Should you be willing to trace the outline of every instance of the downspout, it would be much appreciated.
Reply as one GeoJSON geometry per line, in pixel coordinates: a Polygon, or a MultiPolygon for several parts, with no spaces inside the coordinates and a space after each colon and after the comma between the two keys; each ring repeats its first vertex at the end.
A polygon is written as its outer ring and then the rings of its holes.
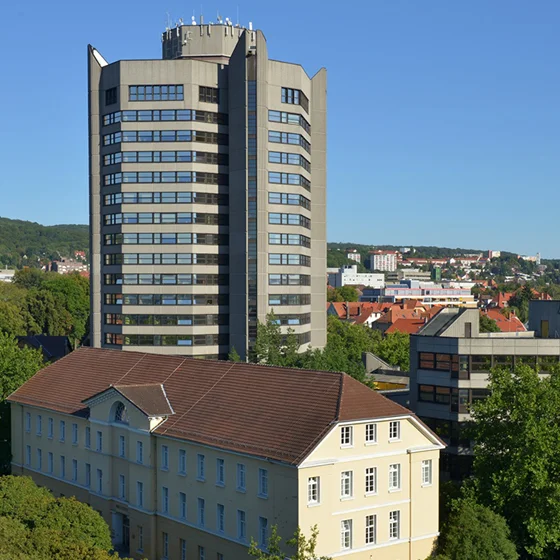
{"type": "Polygon", "coordinates": [[[412,494],[413,490],[412,481],[412,453],[408,449],[409,461],[409,499],[410,497],[409,506],[409,560],[412,560],[412,510],[413,498],[412,494]]]}

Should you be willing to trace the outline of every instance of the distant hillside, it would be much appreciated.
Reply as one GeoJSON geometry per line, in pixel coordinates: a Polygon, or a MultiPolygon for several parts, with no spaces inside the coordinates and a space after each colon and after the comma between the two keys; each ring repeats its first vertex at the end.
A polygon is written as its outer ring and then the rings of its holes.
{"type": "Polygon", "coordinates": [[[19,268],[26,265],[31,266],[38,266],[40,261],[44,262],[62,256],[73,256],[74,251],[89,251],[89,225],[66,225],[44,226],[38,223],[20,220],[14,220],[0,217],[0,268],[4,267],[19,268]]]}

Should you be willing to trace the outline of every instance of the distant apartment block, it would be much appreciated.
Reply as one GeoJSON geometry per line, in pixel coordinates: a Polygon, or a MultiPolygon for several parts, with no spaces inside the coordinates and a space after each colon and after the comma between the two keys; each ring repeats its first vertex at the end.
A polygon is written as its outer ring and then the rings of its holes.
{"type": "Polygon", "coordinates": [[[346,258],[350,260],[352,260],[358,263],[361,263],[361,256],[360,252],[356,249],[352,248],[348,248],[347,250],[346,248],[346,258]]]}
{"type": "Polygon", "coordinates": [[[398,260],[398,251],[373,251],[369,253],[370,263],[370,270],[375,271],[389,271],[389,272],[397,270],[398,260]]]}
{"type": "Polygon", "coordinates": [[[270,59],[263,31],[223,23],[179,25],[162,33],[162,59],[106,61],[91,45],[88,51],[89,83],[91,271],[91,337],[93,346],[209,358],[225,358],[233,346],[244,359],[255,341],[258,323],[273,309],[284,333],[291,327],[302,349],[323,347],[326,342],[326,117],[326,69],[321,69],[311,78],[301,65],[270,59]]]}
{"type": "Polygon", "coordinates": [[[470,405],[487,396],[488,375],[491,368],[497,366],[512,368],[519,364],[527,364],[545,374],[550,367],[559,365],[560,353],[560,301],[536,301],[530,303],[529,318],[529,331],[488,333],[481,333],[479,329],[479,311],[475,309],[443,309],[415,335],[411,336],[410,361],[410,400],[413,411],[449,444],[442,456],[442,472],[444,476],[456,479],[464,478],[470,471],[472,464],[472,444],[465,432],[466,423],[471,419],[470,405]]]}
{"type": "Polygon", "coordinates": [[[179,357],[82,347],[43,370],[10,396],[12,420],[12,473],[29,476],[58,495],[72,496],[98,510],[111,527],[114,546],[128,557],[147,560],[222,559],[239,560],[247,558],[250,538],[265,548],[273,524],[283,539],[289,538],[298,526],[307,534],[313,525],[319,526],[317,556],[386,560],[416,560],[428,557],[438,534],[438,461],[443,442],[409,411],[343,373],[307,371],[239,363],[205,361],[179,357]]]}
{"type": "Polygon", "coordinates": [[[12,282],[16,271],[13,269],[0,269],[0,282],[12,282]]]}
{"type": "Polygon", "coordinates": [[[334,288],[349,285],[361,285],[369,287],[375,287],[382,288],[385,284],[384,275],[379,273],[359,273],[357,269],[357,265],[344,265],[336,272],[328,272],[328,285],[334,288]]]}
{"type": "Polygon", "coordinates": [[[56,260],[52,261],[48,267],[50,271],[56,272],[60,274],[68,274],[76,272],[89,272],[89,265],[81,261],[77,261],[72,259],[64,259],[56,260]]]}
{"type": "Polygon", "coordinates": [[[428,282],[432,279],[430,271],[423,271],[419,269],[409,268],[402,268],[385,274],[385,279],[388,284],[399,283],[403,280],[415,280],[421,282],[428,282]]]}

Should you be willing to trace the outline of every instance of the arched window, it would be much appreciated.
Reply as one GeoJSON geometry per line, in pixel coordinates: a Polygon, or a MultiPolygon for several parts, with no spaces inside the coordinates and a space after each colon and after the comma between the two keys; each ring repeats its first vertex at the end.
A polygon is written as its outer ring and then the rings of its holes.
{"type": "Polygon", "coordinates": [[[116,402],[114,409],[114,415],[113,417],[115,422],[123,423],[127,425],[129,421],[127,411],[125,405],[121,402],[116,402]]]}

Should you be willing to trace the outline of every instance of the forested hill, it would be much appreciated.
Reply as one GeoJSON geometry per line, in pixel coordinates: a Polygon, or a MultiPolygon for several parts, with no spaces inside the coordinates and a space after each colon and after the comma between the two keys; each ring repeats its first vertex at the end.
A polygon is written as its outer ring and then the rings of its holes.
{"type": "Polygon", "coordinates": [[[31,266],[38,266],[40,261],[45,261],[60,257],[72,257],[75,251],[89,251],[89,227],[85,225],[64,225],[46,226],[33,222],[0,217],[0,267],[19,268],[26,265],[31,266]]]}

